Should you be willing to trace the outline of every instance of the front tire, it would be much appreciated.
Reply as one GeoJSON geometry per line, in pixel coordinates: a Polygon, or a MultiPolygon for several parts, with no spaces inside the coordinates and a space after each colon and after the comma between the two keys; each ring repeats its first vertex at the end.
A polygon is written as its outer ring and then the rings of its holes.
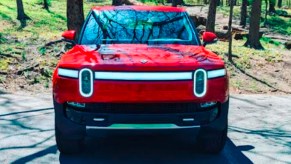
{"type": "Polygon", "coordinates": [[[228,121],[229,99],[226,102],[221,104],[220,113],[217,119],[210,124],[205,126],[201,127],[201,129],[198,136],[198,145],[201,150],[207,153],[220,153],[224,147],[227,139],[228,121]]]}
{"type": "Polygon", "coordinates": [[[86,135],[86,129],[84,125],[81,125],[77,124],[66,118],[65,113],[65,105],[63,104],[58,103],[54,100],[55,120],[55,134],[56,144],[60,152],[64,154],[72,154],[80,152],[80,151],[84,144],[84,140],[86,135]]]}
{"type": "Polygon", "coordinates": [[[66,154],[72,154],[80,152],[81,149],[83,145],[83,140],[81,139],[69,139],[68,140],[69,136],[62,136],[60,131],[59,131],[56,126],[55,131],[55,135],[57,147],[61,153],[66,154]]]}
{"type": "Polygon", "coordinates": [[[227,137],[227,129],[226,129],[222,131],[217,131],[213,130],[212,132],[204,133],[202,137],[202,134],[198,139],[199,148],[204,152],[209,153],[217,154],[217,153],[221,152],[225,145],[227,137]]]}

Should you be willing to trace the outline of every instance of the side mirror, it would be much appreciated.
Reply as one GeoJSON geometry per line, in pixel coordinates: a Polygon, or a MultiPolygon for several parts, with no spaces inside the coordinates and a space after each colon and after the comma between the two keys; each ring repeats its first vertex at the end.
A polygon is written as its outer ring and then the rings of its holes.
{"type": "Polygon", "coordinates": [[[217,37],[215,33],[209,32],[204,32],[202,37],[203,41],[203,46],[207,46],[205,45],[210,44],[217,42],[217,37]]]}
{"type": "Polygon", "coordinates": [[[63,32],[62,36],[64,39],[63,40],[70,43],[75,44],[76,44],[75,39],[76,35],[76,31],[74,30],[68,30],[64,32],[63,32]]]}

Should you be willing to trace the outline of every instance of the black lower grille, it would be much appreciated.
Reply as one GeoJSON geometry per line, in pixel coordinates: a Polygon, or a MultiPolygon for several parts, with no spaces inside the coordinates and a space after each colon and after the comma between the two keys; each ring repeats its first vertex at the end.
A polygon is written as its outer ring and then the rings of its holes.
{"type": "Polygon", "coordinates": [[[123,103],[87,103],[85,108],[78,108],[72,107],[76,110],[88,112],[99,113],[114,113],[135,114],[139,114],[137,113],[144,114],[154,114],[173,113],[191,113],[196,112],[201,110],[200,106],[196,103],[146,103],[148,104],[140,103],[127,103],[129,104],[123,103]]]}

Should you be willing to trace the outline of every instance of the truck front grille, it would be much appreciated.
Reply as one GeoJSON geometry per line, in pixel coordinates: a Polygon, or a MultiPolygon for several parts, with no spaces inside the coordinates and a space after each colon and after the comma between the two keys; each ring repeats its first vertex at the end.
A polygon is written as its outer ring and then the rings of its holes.
{"type": "Polygon", "coordinates": [[[84,108],[78,108],[70,107],[72,108],[79,111],[98,113],[114,113],[123,114],[121,113],[128,114],[153,114],[174,113],[191,113],[203,110],[207,110],[205,109],[201,109],[199,104],[197,103],[86,103],[86,107],[84,108]]]}

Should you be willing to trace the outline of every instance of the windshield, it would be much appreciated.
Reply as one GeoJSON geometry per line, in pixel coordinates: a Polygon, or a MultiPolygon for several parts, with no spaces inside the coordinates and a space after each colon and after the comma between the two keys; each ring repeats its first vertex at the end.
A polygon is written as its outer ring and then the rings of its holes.
{"type": "Polygon", "coordinates": [[[92,11],[89,15],[86,22],[81,35],[80,42],[85,45],[94,44],[128,43],[155,44],[183,44],[198,45],[199,42],[192,25],[188,19],[186,13],[180,12],[170,12],[148,11],[138,11],[128,9],[130,10],[120,10],[96,11],[92,11]]]}

